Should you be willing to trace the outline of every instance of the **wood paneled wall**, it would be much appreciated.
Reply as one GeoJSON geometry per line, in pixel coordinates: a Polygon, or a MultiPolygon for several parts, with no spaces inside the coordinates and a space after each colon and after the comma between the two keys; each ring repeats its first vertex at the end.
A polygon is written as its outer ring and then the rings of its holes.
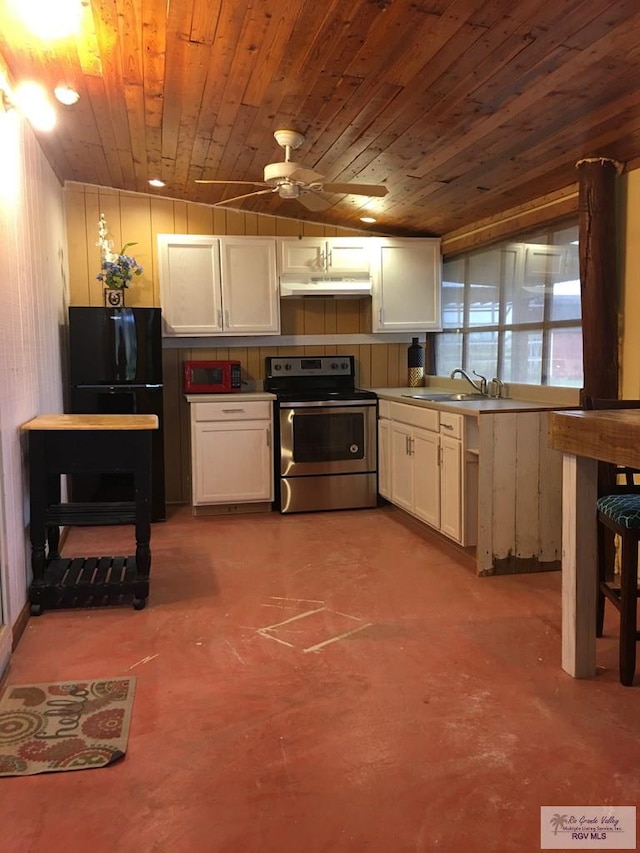
{"type": "MultiPolygon", "coordinates": [[[[89,185],[69,183],[64,189],[69,249],[70,305],[103,305],[102,285],[96,278],[100,268],[100,253],[97,245],[99,216],[103,212],[116,252],[127,242],[137,242],[129,251],[145,269],[126,292],[126,304],[131,307],[160,307],[156,238],[159,233],[280,236],[347,236],[360,232],[312,223],[213,207],[89,185]]],[[[281,301],[281,329],[284,336],[332,336],[332,342],[325,345],[278,346],[252,347],[250,337],[246,346],[203,348],[198,346],[164,350],[166,490],[169,503],[189,502],[189,412],[182,391],[182,364],[185,359],[240,359],[245,381],[258,382],[264,378],[265,356],[270,355],[321,355],[348,354],[356,356],[357,385],[368,387],[399,387],[407,384],[407,343],[335,344],[333,337],[371,334],[371,305],[368,299],[295,299],[281,301]]]]}

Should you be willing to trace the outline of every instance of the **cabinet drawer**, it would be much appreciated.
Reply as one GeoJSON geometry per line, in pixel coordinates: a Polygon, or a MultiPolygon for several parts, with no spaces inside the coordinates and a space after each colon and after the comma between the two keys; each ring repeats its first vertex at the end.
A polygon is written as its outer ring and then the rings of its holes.
{"type": "Polygon", "coordinates": [[[259,420],[271,419],[272,405],[270,401],[244,401],[240,398],[236,401],[192,403],[192,419],[197,422],[212,421],[259,420]]]}
{"type": "Polygon", "coordinates": [[[435,409],[392,402],[390,406],[390,417],[395,421],[437,432],[439,429],[439,412],[435,409]]]}
{"type": "Polygon", "coordinates": [[[464,416],[441,411],[440,414],[440,430],[443,434],[447,434],[451,437],[461,439],[463,431],[463,424],[464,416]]]}

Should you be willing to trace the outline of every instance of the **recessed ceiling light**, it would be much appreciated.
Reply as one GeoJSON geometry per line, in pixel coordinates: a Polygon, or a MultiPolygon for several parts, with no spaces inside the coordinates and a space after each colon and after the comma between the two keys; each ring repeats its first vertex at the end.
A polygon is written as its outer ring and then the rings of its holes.
{"type": "Polygon", "coordinates": [[[150,186],[157,187],[164,187],[166,183],[159,179],[150,179],[148,182],[150,186]]]}
{"type": "Polygon", "coordinates": [[[65,105],[73,105],[79,100],[80,96],[78,92],[70,87],[68,86],[62,85],[54,88],[54,95],[59,102],[65,105]]]}
{"type": "Polygon", "coordinates": [[[368,216],[362,216],[364,217],[360,217],[360,221],[364,222],[365,223],[375,223],[377,220],[375,218],[368,216]]]}

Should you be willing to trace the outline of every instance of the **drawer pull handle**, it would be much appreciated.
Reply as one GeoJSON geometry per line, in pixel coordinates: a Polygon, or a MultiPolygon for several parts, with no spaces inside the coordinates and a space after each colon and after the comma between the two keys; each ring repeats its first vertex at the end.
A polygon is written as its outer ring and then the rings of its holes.
{"type": "Polygon", "coordinates": [[[454,429],[453,425],[444,423],[440,423],[442,424],[440,426],[445,429],[452,430],[454,429]]]}
{"type": "Polygon", "coordinates": [[[245,411],[243,408],[223,408],[222,412],[227,413],[241,413],[245,411]]]}

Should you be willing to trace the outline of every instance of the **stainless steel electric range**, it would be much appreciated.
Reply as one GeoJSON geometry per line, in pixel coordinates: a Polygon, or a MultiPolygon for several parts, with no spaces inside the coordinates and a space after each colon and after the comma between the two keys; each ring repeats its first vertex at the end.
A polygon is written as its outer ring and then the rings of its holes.
{"type": "Polygon", "coordinates": [[[377,504],[377,453],[376,396],[374,392],[355,388],[355,356],[336,356],[302,357],[275,356],[266,358],[265,389],[277,396],[275,418],[276,429],[275,456],[276,503],[282,513],[372,507],[377,504]]]}

